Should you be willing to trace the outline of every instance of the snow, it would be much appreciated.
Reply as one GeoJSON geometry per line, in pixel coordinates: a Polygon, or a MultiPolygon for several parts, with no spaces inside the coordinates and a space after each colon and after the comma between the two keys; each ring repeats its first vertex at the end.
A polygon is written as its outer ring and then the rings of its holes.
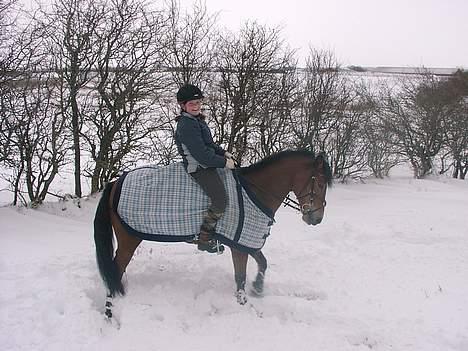
{"type": "MultiPolygon", "coordinates": [[[[229,251],[220,256],[199,252],[192,245],[143,242],[126,272],[127,296],[115,300],[115,314],[120,321],[120,329],[104,320],[103,313],[105,291],[96,268],[92,235],[92,220],[97,198],[82,201],[81,210],[71,202],[49,203],[37,210],[0,206],[0,350],[140,350],[303,350],[356,351],[365,350],[468,351],[468,189],[466,181],[443,178],[416,180],[405,174],[397,174],[386,180],[367,180],[365,184],[336,184],[327,195],[326,217],[319,226],[306,226],[292,209],[281,208],[277,214],[277,221],[263,250],[269,262],[265,285],[265,295],[261,298],[250,296],[246,306],[237,305],[234,293],[233,269],[229,251]]],[[[248,269],[249,283],[256,275],[256,264],[250,258],[248,269]]]]}

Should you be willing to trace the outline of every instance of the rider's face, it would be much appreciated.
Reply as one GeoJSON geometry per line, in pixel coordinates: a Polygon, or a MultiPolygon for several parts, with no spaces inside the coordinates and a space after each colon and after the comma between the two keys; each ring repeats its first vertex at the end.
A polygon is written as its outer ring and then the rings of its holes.
{"type": "Polygon", "coordinates": [[[194,116],[195,116],[199,115],[201,111],[202,101],[201,99],[197,99],[195,100],[191,100],[181,104],[182,109],[188,113],[194,116]]]}

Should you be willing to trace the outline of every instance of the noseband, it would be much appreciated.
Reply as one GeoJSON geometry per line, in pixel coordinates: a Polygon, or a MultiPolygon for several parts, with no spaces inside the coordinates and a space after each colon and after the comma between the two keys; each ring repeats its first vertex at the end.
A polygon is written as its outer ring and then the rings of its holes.
{"type": "Polygon", "coordinates": [[[302,194],[303,190],[308,186],[307,182],[301,191],[296,197],[297,201],[293,199],[288,195],[286,197],[283,202],[284,207],[290,207],[302,213],[302,215],[308,215],[325,208],[327,200],[323,199],[321,207],[314,209],[313,208],[314,197],[316,196],[314,189],[315,187],[316,177],[312,175],[311,180],[312,184],[311,185],[311,191],[304,194],[302,194]],[[302,204],[299,202],[299,200],[307,196],[310,196],[310,201],[302,204]]]}

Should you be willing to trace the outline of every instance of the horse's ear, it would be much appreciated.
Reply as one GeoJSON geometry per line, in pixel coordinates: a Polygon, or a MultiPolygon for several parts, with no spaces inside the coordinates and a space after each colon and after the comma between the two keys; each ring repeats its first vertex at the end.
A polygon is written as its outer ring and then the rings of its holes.
{"type": "Polygon", "coordinates": [[[319,152],[316,157],[314,162],[315,166],[322,167],[323,167],[324,163],[326,159],[325,153],[323,152],[319,152]]]}
{"type": "Polygon", "coordinates": [[[323,169],[325,177],[326,177],[328,186],[332,186],[333,179],[332,172],[329,165],[328,158],[325,152],[321,151],[317,155],[314,161],[314,166],[323,169]]]}

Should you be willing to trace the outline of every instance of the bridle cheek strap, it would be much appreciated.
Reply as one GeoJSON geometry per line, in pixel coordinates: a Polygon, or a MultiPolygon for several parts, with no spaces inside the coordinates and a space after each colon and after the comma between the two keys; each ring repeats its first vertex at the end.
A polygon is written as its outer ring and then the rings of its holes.
{"type": "Polygon", "coordinates": [[[298,201],[294,200],[288,194],[286,197],[284,201],[283,200],[284,207],[290,207],[300,212],[304,215],[310,214],[325,208],[326,202],[324,199],[321,207],[312,210],[314,199],[315,194],[314,189],[316,180],[315,176],[312,176],[312,180],[311,191],[305,194],[302,194],[303,190],[307,187],[307,182],[303,188],[299,194],[300,195],[296,195],[297,200],[299,200],[307,196],[310,196],[310,202],[302,204],[298,201]]]}

